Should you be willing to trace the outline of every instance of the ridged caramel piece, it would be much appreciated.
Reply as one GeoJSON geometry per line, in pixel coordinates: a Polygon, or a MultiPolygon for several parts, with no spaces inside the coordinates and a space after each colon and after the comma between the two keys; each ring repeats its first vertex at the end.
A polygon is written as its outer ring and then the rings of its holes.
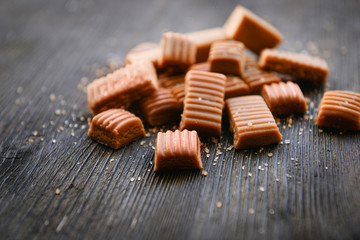
{"type": "Polygon", "coordinates": [[[201,63],[197,63],[190,66],[188,70],[190,71],[191,70],[197,70],[210,72],[210,63],[208,62],[199,62],[201,63]]]}
{"type": "Polygon", "coordinates": [[[259,55],[261,51],[266,48],[273,48],[282,42],[282,36],[280,32],[267,22],[256,15],[249,10],[239,5],[233,10],[223,27],[226,33],[227,37],[243,42],[245,46],[255,53],[259,55]]]}
{"type": "Polygon", "coordinates": [[[159,63],[159,66],[165,68],[175,68],[180,70],[184,70],[188,68],[188,67],[196,62],[196,46],[194,42],[187,36],[183,34],[171,32],[167,32],[162,35],[160,46],[161,51],[159,63]]]}
{"type": "Polygon", "coordinates": [[[225,86],[225,99],[228,98],[246,95],[248,95],[250,92],[248,85],[240,78],[236,76],[234,76],[228,75],[227,78],[225,86]]]}
{"type": "Polygon", "coordinates": [[[211,47],[208,60],[210,63],[210,72],[216,72],[228,74],[237,74],[241,75],[244,73],[245,61],[245,54],[244,52],[245,48],[243,43],[236,41],[229,40],[227,41],[221,41],[213,43],[211,47]]]}
{"type": "Polygon", "coordinates": [[[307,107],[304,96],[299,86],[295,83],[288,81],[287,83],[281,82],[263,86],[262,91],[262,95],[265,101],[273,114],[277,116],[285,116],[293,114],[302,114],[306,112],[307,107]]]}
{"type": "Polygon", "coordinates": [[[185,82],[185,74],[173,75],[168,73],[164,73],[164,74],[159,75],[158,80],[162,87],[166,88],[170,88],[174,86],[185,82]]]}
{"type": "Polygon", "coordinates": [[[212,136],[217,137],[221,135],[221,125],[222,111],[224,103],[224,98],[226,77],[222,74],[192,70],[186,74],[185,81],[185,91],[184,108],[180,125],[180,129],[196,130],[200,136],[212,136]]]}
{"type": "Polygon", "coordinates": [[[185,34],[187,36],[195,43],[196,47],[196,61],[197,63],[207,61],[210,49],[211,44],[216,41],[225,40],[227,39],[224,29],[220,27],[216,28],[214,28],[203,30],[192,32],[185,34]]]}
{"type": "Polygon", "coordinates": [[[183,104],[185,96],[185,84],[183,83],[175,85],[171,89],[171,91],[176,98],[179,103],[181,106],[181,108],[183,108],[183,104]]]}
{"type": "Polygon", "coordinates": [[[147,60],[153,63],[155,67],[157,67],[159,58],[160,58],[160,47],[158,43],[149,42],[145,42],[140,44],[136,46],[128,52],[125,58],[125,60],[126,64],[130,64],[139,61],[147,60]]]}
{"type": "Polygon", "coordinates": [[[145,132],[143,125],[140,119],[133,114],[125,110],[121,109],[110,109],[96,115],[92,120],[90,128],[88,132],[89,137],[95,140],[112,148],[117,149],[130,143],[144,136],[145,132]]]}
{"type": "Polygon", "coordinates": [[[185,129],[184,131],[175,130],[175,132],[169,131],[165,133],[159,132],[157,136],[156,142],[155,153],[155,162],[154,171],[169,171],[198,169],[202,169],[203,165],[202,165],[200,149],[200,141],[198,135],[196,131],[189,131],[185,129]]]}
{"type": "Polygon", "coordinates": [[[167,123],[179,120],[181,112],[181,106],[175,97],[170,91],[169,89],[160,88],[149,96],[145,98],[140,101],[141,108],[145,116],[148,123],[153,126],[161,125],[167,123]]]}
{"type": "Polygon", "coordinates": [[[95,115],[108,109],[128,106],[133,102],[152,93],[157,90],[158,86],[156,73],[154,67],[151,62],[145,61],[137,62],[126,66],[106,76],[96,80],[89,84],[87,88],[88,104],[93,114],[95,115]]]}
{"type": "Polygon", "coordinates": [[[320,127],[327,127],[340,129],[347,130],[360,130],[360,93],[349,91],[341,91],[329,91],[325,93],[322,99],[318,108],[317,125],[320,127]]]}
{"type": "Polygon", "coordinates": [[[244,96],[226,99],[226,103],[230,120],[230,129],[234,136],[234,147],[237,149],[242,149],[253,148],[280,142],[282,137],[276,124],[274,118],[262,97],[257,95],[252,95],[248,96],[244,96]]]}
{"type": "Polygon", "coordinates": [[[277,83],[281,81],[281,80],[277,75],[273,73],[268,71],[262,70],[254,60],[247,56],[246,55],[245,71],[242,78],[248,85],[252,94],[260,94],[262,87],[267,84],[277,83]]]}
{"type": "Polygon", "coordinates": [[[312,82],[316,85],[324,84],[326,82],[329,70],[326,61],[320,58],[300,53],[290,52],[271,49],[266,49],[262,51],[259,60],[259,66],[264,69],[267,69],[275,71],[279,73],[286,74],[290,75],[296,78],[308,80],[312,82]]]}

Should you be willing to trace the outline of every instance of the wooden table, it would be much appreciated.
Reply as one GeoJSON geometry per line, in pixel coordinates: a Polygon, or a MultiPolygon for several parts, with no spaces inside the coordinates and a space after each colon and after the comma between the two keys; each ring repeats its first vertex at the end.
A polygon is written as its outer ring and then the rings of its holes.
{"type": "Polygon", "coordinates": [[[284,140],[281,144],[245,151],[230,149],[232,138],[228,132],[228,122],[223,122],[223,138],[217,144],[209,141],[202,148],[202,157],[207,176],[198,171],[167,174],[154,174],[153,167],[155,133],[148,129],[149,136],[116,151],[98,144],[87,137],[89,112],[84,89],[88,82],[122,64],[126,52],[136,44],[146,41],[158,41],[164,30],[188,32],[222,25],[237,3],[233,1],[164,1],[115,0],[101,1],[85,0],[52,1],[5,0],[0,2],[0,158],[0,239],[7,239],[108,239],[360,239],[360,133],[334,130],[320,130],[314,123],[320,98],[326,89],[344,89],[360,92],[360,1],[319,0],[289,1],[245,1],[241,3],[275,25],[286,37],[280,49],[302,51],[325,58],[330,68],[328,84],[324,87],[303,89],[308,101],[309,112],[301,117],[294,117],[290,128],[287,119],[282,119],[279,127],[284,140]],[[205,147],[209,148],[210,156],[206,157],[205,147]],[[216,155],[219,146],[221,153],[216,155]]]}

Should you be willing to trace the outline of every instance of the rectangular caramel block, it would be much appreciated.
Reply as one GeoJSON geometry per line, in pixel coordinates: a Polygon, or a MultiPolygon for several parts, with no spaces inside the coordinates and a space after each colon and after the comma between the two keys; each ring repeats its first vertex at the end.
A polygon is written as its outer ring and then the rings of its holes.
{"type": "Polygon", "coordinates": [[[196,62],[196,46],[194,42],[187,36],[183,34],[171,32],[167,32],[162,35],[160,46],[161,52],[160,56],[159,65],[162,68],[174,68],[180,70],[180,71],[185,70],[191,65],[196,62]]]}
{"type": "Polygon", "coordinates": [[[270,49],[265,49],[261,54],[259,60],[259,66],[264,69],[267,69],[275,71],[279,73],[286,74],[290,75],[296,78],[309,80],[316,85],[324,84],[326,82],[329,70],[326,62],[322,59],[317,57],[299,53],[276,50],[270,49]]]}
{"type": "Polygon", "coordinates": [[[125,58],[125,63],[128,64],[134,63],[138,61],[142,61],[144,60],[149,61],[153,63],[155,67],[157,67],[159,58],[160,58],[160,45],[157,43],[150,42],[146,42],[140,44],[136,46],[128,52],[125,58]]]}
{"type": "Polygon", "coordinates": [[[158,80],[162,87],[166,88],[170,88],[178,84],[180,84],[185,82],[185,74],[181,74],[173,75],[168,73],[164,73],[164,74],[159,75],[158,80]]]}
{"type": "Polygon", "coordinates": [[[151,94],[152,93],[157,90],[158,86],[157,77],[153,64],[147,61],[143,61],[128,65],[106,76],[96,80],[89,84],[87,88],[88,104],[91,110],[94,115],[111,108],[127,107],[133,102],[151,94]]]}
{"type": "Polygon", "coordinates": [[[273,48],[282,42],[282,36],[278,30],[277,30],[271,25],[253,13],[249,10],[239,5],[233,11],[226,22],[223,27],[224,27],[227,37],[243,42],[247,48],[248,48],[253,52],[259,55],[261,51],[266,48],[273,48]]]}
{"type": "Polygon", "coordinates": [[[98,114],[93,118],[91,124],[90,128],[88,132],[89,137],[95,140],[112,148],[117,149],[130,143],[144,136],[145,132],[143,125],[140,119],[133,114],[125,110],[121,109],[109,109],[98,114]]]}
{"type": "Polygon", "coordinates": [[[154,171],[172,171],[181,170],[202,169],[203,165],[202,164],[200,150],[200,141],[196,131],[192,131],[184,130],[183,131],[175,130],[175,132],[169,131],[165,133],[159,132],[157,136],[156,142],[155,153],[155,162],[154,171]]]}
{"type": "Polygon", "coordinates": [[[237,149],[242,149],[253,148],[271,144],[281,142],[282,137],[276,124],[274,118],[262,97],[257,95],[252,95],[248,96],[244,96],[226,99],[226,103],[230,120],[230,129],[234,136],[234,147],[237,149]]]}
{"type": "Polygon", "coordinates": [[[236,74],[241,75],[244,73],[245,61],[245,54],[244,52],[245,48],[243,43],[236,41],[229,40],[227,41],[221,41],[213,43],[211,47],[208,60],[210,63],[210,72],[217,72],[227,74],[236,74]]]}
{"type": "Polygon", "coordinates": [[[224,103],[224,97],[226,77],[222,74],[192,70],[186,74],[185,81],[185,91],[184,108],[180,125],[180,129],[196,130],[200,136],[208,136],[219,137],[221,134],[221,127],[222,111],[224,103]]]}
{"type": "Polygon", "coordinates": [[[267,84],[277,83],[281,81],[281,80],[278,76],[273,73],[269,71],[262,70],[254,60],[247,56],[246,55],[245,70],[245,71],[242,77],[244,81],[248,84],[250,91],[253,94],[260,94],[262,87],[267,84]]]}
{"type": "Polygon", "coordinates": [[[360,93],[349,91],[342,91],[338,90],[336,91],[329,91],[325,93],[322,99],[318,108],[317,125],[320,127],[327,127],[340,129],[347,130],[353,130],[360,131],[360,93]]]}
{"type": "Polygon", "coordinates": [[[175,85],[171,89],[171,91],[176,98],[179,103],[180,103],[181,107],[181,109],[183,108],[183,104],[185,96],[185,84],[183,83],[175,85]]]}
{"type": "Polygon", "coordinates": [[[248,95],[250,92],[248,85],[240,78],[238,76],[234,76],[228,75],[227,78],[225,88],[225,99],[239,96],[248,95]]]}
{"type": "Polygon", "coordinates": [[[214,28],[198,31],[197,31],[185,34],[187,36],[195,43],[196,47],[196,61],[197,63],[207,61],[211,44],[216,41],[225,40],[227,39],[224,29],[220,27],[216,28],[214,28]]]}
{"type": "Polygon", "coordinates": [[[180,119],[181,110],[181,106],[175,97],[170,91],[169,89],[160,88],[149,96],[141,100],[140,101],[141,108],[144,114],[147,121],[150,125],[155,126],[161,125],[167,123],[176,121],[180,119]]]}
{"type": "Polygon", "coordinates": [[[299,86],[295,83],[288,81],[287,83],[281,82],[263,86],[261,94],[273,114],[277,116],[285,116],[293,114],[302,114],[306,112],[307,107],[304,96],[299,86]]]}

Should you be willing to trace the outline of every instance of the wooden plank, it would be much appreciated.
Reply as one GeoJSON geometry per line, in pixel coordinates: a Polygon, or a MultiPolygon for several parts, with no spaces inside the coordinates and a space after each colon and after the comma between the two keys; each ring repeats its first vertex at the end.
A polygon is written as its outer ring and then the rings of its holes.
{"type": "Polygon", "coordinates": [[[229,126],[225,116],[223,126],[223,136],[219,143],[207,141],[202,148],[202,157],[207,176],[203,176],[199,171],[168,174],[155,174],[152,166],[156,133],[116,151],[95,143],[87,137],[88,119],[91,115],[86,102],[86,94],[77,88],[85,86],[84,78],[90,81],[100,73],[109,71],[108,61],[113,60],[120,66],[126,53],[132,46],[144,41],[158,41],[164,30],[188,32],[222,25],[235,5],[231,1],[203,2],[154,0],[145,4],[139,1],[107,1],[99,3],[90,1],[2,1],[0,11],[0,55],[0,114],[0,239],[63,238],[100,239],[113,238],[139,239],[188,238],[203,239],[214,238],[283,239],[304,238],[308,239],[359,238],[360,210],[360,133],[328,130],[320,132],[314,121],[321,96],[326,89],[346,89],[360,92],[359,70],[360,64],[357,50],[359,46],[360,4],[356,1],[300,1],[290,2],[282,0],[267,2],[244,1],[244,5],[271,22],[284,34],[285,40],[280,49],[303,51],[326,58],[330,68],[329,84],[318,89],[305,88],[304,93],[309,99],[309,112],[303,117],[294,117],[290,128],[288,119],[281,119],[279,127],[284,139],[284,143],[246,151],[227,149],[232,143],[232,137],[227,130],[229,126]],[[205,147],[209,148],[210,156],[206,157],[205,147]],[[55,95],[56,99],[52,101],[49,96],[55,95]],[[61,194],[55,194],[58,187],[61,194]],[[223,153],[216,155],[218,149],[223,153]]]}

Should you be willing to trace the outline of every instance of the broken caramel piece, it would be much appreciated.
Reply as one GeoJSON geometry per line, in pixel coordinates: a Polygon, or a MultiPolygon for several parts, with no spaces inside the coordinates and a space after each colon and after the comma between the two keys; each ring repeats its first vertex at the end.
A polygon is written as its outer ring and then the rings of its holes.
{"type": "Polygon", "coordinates": [[[194,42],[187,36],[183,34],[171,32],[167,32],[162,35],[160,46],[161,53],[160,54],[159,66],[163,68],[174,68],[180,70],[184,70],[188,68],[188,67],[196,62],[196,46],[194,42]]]}
{"type": "Polygon", "coordinates": [[[266,48],[273,48],[282,42],[282,36],[279,31],[267,22],[256,15],[249,10],[239,5],[233,11],[226,22],[223,27],[224,27],[227,37],[243,42],[248,49],[257,54],[260,54],[261,51],[266,48]]]}
{"type": "Polygon", "coordinates": [[[227,78],[225,86],[225,99],[239,96],[248,95],[250,92],[248,85],[240,78],[236,76],[228,75],[227,78]]]}
{"type": "Polygon", "coordinates": [[[202,165],[200,149],[200,141],[196,131],[189,131],[185,129],[182,131],[176,130],[173,132],[169,130],[165,133],[159,132],[157,136],[156,142],[155,153],[155,162],[154,171],[166,171],[200,169],[204,166],[202,165]]]}
{"type": "Polygon", "coordinates": [[[227,74],[236,74],[241,75],[244,73],[245,61],[245,57],[244,50],[245,48],[243,43],[236,41],[228,40],[230,41],[219,41],[212,44],[209,55],[210,69],[211,72],[217,72],[227,74]]]}
{"type": "Polygon", "coordinates": [[[273,114],[277,116],[285,116],[293,114],[302,114],[306,112],[307,107],[304,96],[299,86],[295,83],[289,81],[285,83],[281,82],[263,86],[262,91],[262,95],[265,101],[273,114]]]}
{"type": "Polygon", "coordinates": [[[319,113],[317,117],[317,125],[320,127],[327,127],[340,129],[345,130],[353,130],[360,131],[360,93],[349,91],[342,91],[339,90],[335,91],[326,91],[322,99],[318,108],[319,113]]]}
{"type": "Polygon", "coordinates": [[[309,80],[316,85],[324,84],[326,82],[329,70],[326,61],[318,57],[312,56],[306,54],[284,51],[277,50],[271,49],[266,49],[262,51],[259,60],[259,66],[264,69],[272,70],[283,74],[287,74],[296,78],[309,80]]]}
{"type": "Polygon", "coordinates": [[[246,55],[245,67],[245,71],[243,75],[242,76],[243,80],[248,84],[250,91],[253,94],[260,94],[262,87],[267,84],[277,83],[281,81],[281,80],[278,76],[273,73],[268,71],[262,70],[254,60],[247,56],[246,55]]]}
{"type": "Polygon", "coordinates": [[[96,141],[106,145],[112,148],[117,149],[130,143],[144,136],[145,132],[143,125],[140,119],[133,114],[123,109],[110,109],[96,115],[92,120],[90,128],[88,132],[89,137],[96,141]]]}
{"type": "Polygon", "coordinates": [[[221,127],[222,111],[224,103],[224,98],[226,78],[224,74],[192,70],[186,74],[185,81],[185,91],[184,108],[180,125],[180,129],[196,130],[200,136],[208,136],[219,137],[221,134],[221,127]]]}
{"type": "Polygon", "coordinates": [[[87,88],[88,104],[91,110],[94,115],[111,108],[127,107],[133,102],[146,96],[157,90],[158,86],[157,77],[154,67],[151,62],[143,61],[128,65],[106,76],[96,80],[89,84],[87,88]]]}
{"type": "Polygon", "coordinates": [[[234,148],[241,149],[253,148],[280,142],[282,138],[273,116],[262,97],[257,95],[251,95],[249,96],[244,96],[226,99],[226,103],[230,120],[230,130],[234,135],[234,148]]]}
{"type": "Polygon", "coordinates": [[[149,96],[145,98],[140,101],[141,108],[143,112],[148,123],[152,126],[156,126],[175,121],[180,120],[181,106],[175,97],[170,91],[169,89],[160,88],[149,96]]]}
{"type": "Polygon", "coordinates": [[[211,44],[216,41],[225,40],[227,39],[224,29],[220,27],[216,27],[218,28],[214,28],[197,31],[184,34],[186,36],[187,36],[195,43],[196,47],[196,61],[197,63],[207,61],[210,49],[211,44]]]}
{"type": "Polygon", "coordinates": [[[138,61],[142,61],[145,60],[149,61],[153,63],[155,67],[157,67],[159,58],[160,58],[160,48],[159,44],[151,42],[146,42],[140,44],[136,46],[128,52],[125,58],[125,63],[128,64],[134,63],[138,61]]]}

